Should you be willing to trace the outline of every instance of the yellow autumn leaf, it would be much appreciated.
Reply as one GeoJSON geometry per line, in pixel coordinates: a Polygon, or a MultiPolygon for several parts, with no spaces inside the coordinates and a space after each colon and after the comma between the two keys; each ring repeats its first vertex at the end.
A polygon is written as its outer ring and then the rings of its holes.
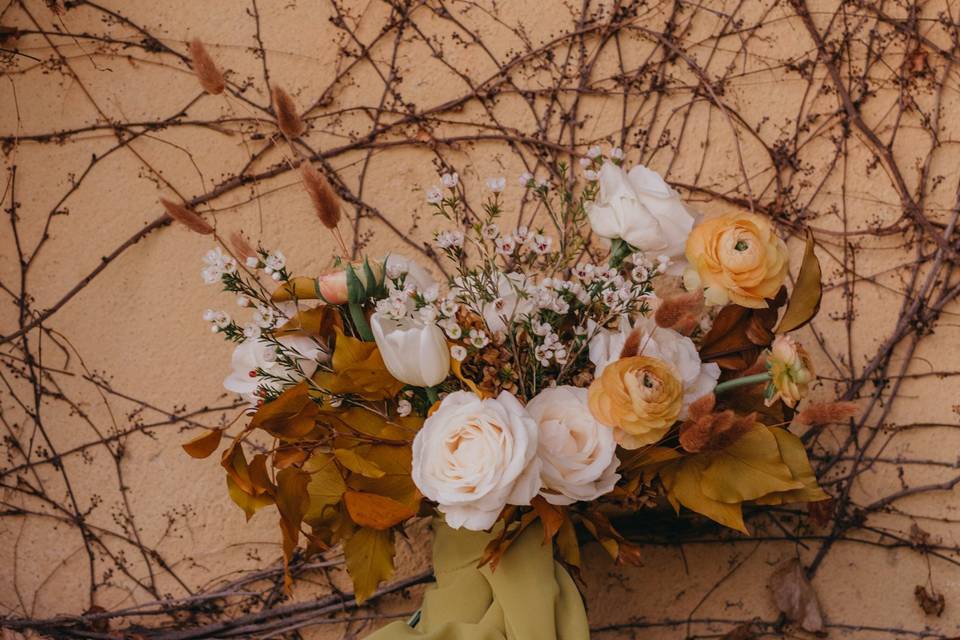
{"type": "Polygon", "coordinates": [[[343,329],[343,320],[337,307],[329,305],[321,305],[313,308],[301,309],[292,317],[274,332],[277,337],[295,333],[304,333],[311,336],[316,336],[325,339],[334,337],[334,328],[343,329]]]}
{"type": "Polygon", "coordinates": [[[730,504],[753,500],[772,493],[803,488],[803,484],[794,479],[789,467],[784,463],[775,437],[767,427],[758,424],[722,451],[705,454],[709,461],[701,473],[701,489],[705,496],[717,501],[730,504]]]}
{"type": "Polygon", "coordinates": [[[349,435],[361,435],[372,436],[379,439],[396,442],[412,442],[423,421],[423,417],[409,416],[390,420],[364,407],[354,406],[339,413],[329,416],[328,420],[338,433],[349,435]]]}
{"type": "Polygon", "coordinates": [[[296,440],[309,434],[316,425],[316,418],[321,411],[320,407],[311,399],[307,382],[302,382],[285,390],[278,398],[260,407],[250,422],[250,428],[260,428],[274,436],[286,440],[296,440]]]}
{"type": "Polygon", "coordinates": [[[382,400],[392,398],[400,392],[404,384],[391,376],[387,370],[379,350],[374,342],[365,342],[344,334],[339,328],[334,328],[336,338],[332,362],[333,372],[322,371],[314,375],[313,380],[317,385],[333,394],[355,394],[367,400],[382,400]]]}
{"type": "Polygon", "coordinates": [[[353,449],[347,449],[339,448],[334,450],[334,454],[339,462],[349,470],[360,475],[372,478],[380,478],[384,476],[385,472],[377,464],[362,457],[353,449]]]}
{"type": "Polygon", "coordinates": [[[356,601],[360,605],[375,592],[378,585],[392,575],[394,570],[393,563],[394,552],[393,533],[389,530],[378,530],[364,527],[357,530],[344,544],[343,548],[347,570],[353,582],[356,601]]]}
{"type": "Polygon", "coordinates": [[[339,503],[346,489],[346,485],[332,455],[325,453],[315,453],[303,464],[303,470],[311,475],[306,489],[309,497],[309,505],[303,516],[303,520],[314,527],[325,518],[325,508],[339,503]]]}
{"type": "Polygon", "coordinates": [[[668,500],[678,513],[681,505],[714,521],[745,534],[749,533],[743,521],[742,508],[739,503],[731,504],[720,502],[707,497],[701,488],[702,474],[705,463],[701,455],[688,457],[674,464],[668,465],[660,471],[660,476],[667,491],[668,500]]]}
{"type": "Polygon", "coordinates": [[[782,492],[777,492],[755,500],[759,504],[771,505],[804,502],[814,502],[829,499],[829,495],[820,488],[802,442],[797,436],[783,429],[770,427],[769,430],[776,439],[782,459],[789,468],[794,479],[802,484],[803,488],[782,492]]]}
{"type": "Polygon", "coordinates": [[[319,298],[316,279],[307,277],[295,277],[278,287],[273,293],[271,299],[275,302],[283,302],[293,300],[311,300],[319,298]]]}
{"type": "Polygon", "coordinates": [[[814,250],[815,244],[812,232],[808,230],[803,261],[792,293],[784,313],[774,333],[783,334],[797,329],[808,323],[817,313],[820,306],[822,294],[822,282],[821,267],[814,250]]]}
{"type": "Polygon", "coordinates": [[[205,458],[211,455],[218,447],[221,441],[223,433],[223,429],[214,429],[204,432],[182,445],[187,454],[194,458],[205,458]]]}
{"type": "Polygon", "coordinates": [[[564,519],[558,531],[556,539],[557,548],[562,559],[569,565],[579,568],[581,563],[579,543],[577,537],[575,528],[568,514],[565,514],[564,519]]]}
{"type": "Polygon", "coordinates": [[[254,514],[259,509],[273,504],[273,498],[266,494],[256,496],[252,496],[241,489],[231,476],[227,474],[226,479],[229,495],[233,502],[243,510],[248,521],[254,514]]]}

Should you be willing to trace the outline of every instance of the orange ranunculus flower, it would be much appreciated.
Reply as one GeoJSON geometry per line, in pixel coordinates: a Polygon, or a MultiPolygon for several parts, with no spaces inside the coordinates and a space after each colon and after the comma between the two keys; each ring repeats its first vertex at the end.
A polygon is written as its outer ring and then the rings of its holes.
{"type": "Polygon", "coordinates": [[[590,410],[598,421],[613,428],[616,440],[623,447],[633,449],[660,441],[677,420],[682,407],[683,393],[682,384],[671,366],[662,360],[645,356],[635,356],[616,360],[605,367],[600,377],[590,385],[588,397],[590,410]]]}
{"type": "Polygon", "coordinates": [[[775,297],[787,274],[789,263],[785,243],[778,237],[767,219],[756,214],[736,212],[705,220],[693,229],[686,242],[686,256],[690,265],[683,277],[688,289],[704,288],[707,302],[720,305],[732,302],[748,308],[767,308],[766,300],[775,297]]]}

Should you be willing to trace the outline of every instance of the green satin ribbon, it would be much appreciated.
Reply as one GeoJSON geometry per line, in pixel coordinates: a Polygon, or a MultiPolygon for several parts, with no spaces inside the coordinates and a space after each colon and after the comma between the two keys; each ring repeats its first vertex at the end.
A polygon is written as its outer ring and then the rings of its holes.
{"type": "Polygon", "coordinates": [[[393,622],[370,636],[366,640],[588,640],[589,627],[582,599],[572,578],[554,559],[552,545],[543,544],[543,531],[539,522],[532,525],[511,545],[494,571],[485,566],[479,570],[476,565],[492,535],[488,533],[451,529],[436,519],[433,552],[436,585],[425,594],[419,620],[414,628],[404,622],[393,622]]]}

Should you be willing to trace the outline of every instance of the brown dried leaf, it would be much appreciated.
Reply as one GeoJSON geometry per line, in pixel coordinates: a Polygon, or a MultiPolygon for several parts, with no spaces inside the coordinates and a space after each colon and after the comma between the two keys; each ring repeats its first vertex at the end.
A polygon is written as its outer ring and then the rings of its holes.
{"type": "Polygon", "coordinates": [[[815,591],[806,576],[803,568],[798,559],[794,558],[783,563],[775,570],[769,582],[769,587],[777,607],[791,621],[799,624],[804,630],[814,633],[823,631],[824,627],[820,605],[815,591]]]}
{"type": "Polygon", "coordinates": [[[927,588],[921,585],[916,585],[914,593],[918,603],[925,614],[940,617],[943,613],[945,609],[945,598],[943,594],[931,589],[928,593],[927,588]]]}
{"type": "Polygon", "coordinates": [[[553,505],[546,501],[543,497],[538,495],[532,499],[531,504],[543,524],[544,536],[544,544],[548,544],[557,533],[561,527],[564,521],[564,512],[560,507],[553,505]]]}
{"type": "Polygon", "coordinates": [[[809,519],[817,526],[822,528],[827,526],[833,520],[836,504],[835,499],[830,499],[807,503],[807,507],[809,519]]]}
{"type": "Polygon", "coordinates": [[[218,447],[222,439],[223,430],[219,429],[213,429],[207,431],[185,443],[182,446],[186,453],[192,457],[200,459],[210,456],[218,447]]]}
{"type": "Polygon", "coordinates": [[[795,330],[805,325],[815,316],[819,309],[822,295],[821,267],[814,251],[815,244],[812,232],[808,231],[804,256],[797,280],[783,316],[775,332],[779,334],[784,334],[795,330]]]}
{"type": "Polygon", "coordinates": [[[416,514],[413,509],[391,498],[371,493],[348,490],[343,497],[348,514],[353,522],[361,526],[379,530],[384,530],[399,524],[416,514]]]}

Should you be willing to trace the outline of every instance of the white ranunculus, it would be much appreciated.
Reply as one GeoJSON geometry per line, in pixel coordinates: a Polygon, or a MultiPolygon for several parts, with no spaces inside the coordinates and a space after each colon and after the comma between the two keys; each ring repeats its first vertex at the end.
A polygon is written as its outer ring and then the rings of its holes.
{"type": "Polygon", "coordinates": [[[615,455],[617,446],[612,429],[596,421],[588,407],[588,389],[569,386],[559,386],[543,390],[527,404],[527,412],[538,422],[539,432],[538,456],[542,463],[541,476],[543,484],[541,494],[550,504],[565,505],[578,501],[590,501],[610,492],[620,477],[617,473],[619,462],[615,455]]]}
{"type": "MultiPolygon", "coordinates": [[[[692,402],[710,393],[716,385],[721,370],[716,363],[702,363],[695,345],[691,339],[672,329],[658,327],[652,318],[643,318],[635,326],[641,333],[639,341],[639,355],[653,357],[668,363],[674,368],[683,387],[683,402],[679,419],[687,418],[687,409],[692,402]]],[[[595,325],[588,326],[589,335],[594,335],[589,344],[589,356],[591,361],[596,366],[595,377],[599,377],[606,365],[618,359],[630,330],[629,324],[622,323],[619,331],[597,330],[595,325]]]]}
{"type": "MultiPolygon", "coordinates": [[[[258,387],[265,384],[271,386],[264,376],[251,376],[250,373],[259,369],[275,375],[284,374],[294,379],[300,378],[299,373],[294,370],[283,371],[282,365],[277,362],[276,347],[271,343],[255,338],[249,338],[235,347],[231,360],[232,373],[224,380],[224,387],[229,391],[240,394],[252,404],[256,405],[259,399],[255,394],[258,387]]],[[[306,336],[298,335],[286,335],[276,340],[282,345],[297,354],[297,361],[305,376],[310,376],[316,371],[318,359],[327,357],[316,341],[306,336]]]]}
{"type": "Polygon", "coordinates": [[[589,205],[588,216],[594,233],[607,239],[620,238],[639,250],[655,259],[660,256],[671,257],[671,265],[666,272],[672,275],[683,273],[686,240],[694,225],[694,216],[688,211],[676,192],[667,184],[659,174],[641,165],[634,166],[627,174],[622,168],[611,162],[605,162],[599,172],[600,189],[597,201],[589,205]]]}
{"type": "Polygon", "coordinates": [[[525,276],[519,273],[512,272],[508,274],[498,273],[495,293],[497,297],[491,302],[485,304],[482,311],[484,319],[490,331],[494,333],[505,332],[511,320],[518,320],[521,316],[531,313],[535,308],[535,303],[527,291],[528,285],[525,276]]]}
{"type": "Polygon", "coordinates": [[[384,313],[378,311],[370,317],[370,327],[379,350],[387,369],[394,378],[409,385],[420,387],[432,387],[444,381],[449,373],[450,365],[449,348],[442,329],[433,322],[424,322],[418,318],[408,315],[397,320],[384,313]]]}
{"type": "Polygon", "coordinates": [[[540,461],[536,456],[538,443],[537,424],[515,397],[508,392],[502,392],[496,399],[482,399],[473,393],[460,391],[446,396],[437,409],[424,423],[413,442],[412,478],[419,490],[428,498],[436,502],[450,527],[483,531],[492,527],[505,504],[528,505],[541,488],[540,461]]]}

